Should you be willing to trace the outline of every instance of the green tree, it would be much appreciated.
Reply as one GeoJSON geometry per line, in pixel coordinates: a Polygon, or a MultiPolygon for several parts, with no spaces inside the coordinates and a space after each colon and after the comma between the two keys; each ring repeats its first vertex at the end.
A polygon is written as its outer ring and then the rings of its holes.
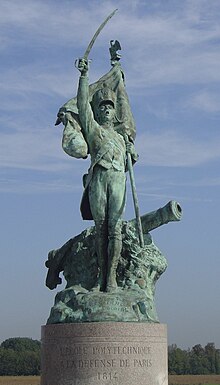
{"type": "Polygon", "coordinates": [[[11,338],[6,340],[1,344],[0,349],[0,375],[40,375],[40,342],[29,338],[11,338]]]}
{"type": "Polygon", "coordinates": [[[215,362],[216,374],[220,374],[220,349],[216,349],[215,360],[215,362]]]}
{"type": "Polygon", "coordinates": [[[18,366],[19,370],[18,375],[39,375],[40,371],[40,352],[26,351],[24,351],[19,354],[18,362],[18,366]]]}
{"type": "Polygon", "coordinates": [[[213,343],[208,343],[204,348],[208,364],[208,367],[210,374],[215,374],[216,372],[216,353],[215,344],[213,343]]]}
{"type": "Polygon", "coordinates": [[[173,345],[169,347],[168,352],[168,360],[169,374],[188,374],[190,370],[188,352],[184,350],[182,350],[175,345],[173,345]]]}
{"type": "Polygon", "coordinates": [[[197,344],[191,349],[190,356],[190,361],[189,359],[190,365],[190,370],[191,374],[195,374],[199,375],[204,374],[210,374],[209,367],[209,363],[207,358],[205,352],[204,348],[199,344],[197,344]]]}
{"type": "Polygon", "coordinates": [[[168,347],[168,362],[169,374],[220,374],[220,350],[215,348],[215,343],[208,343],[204,348],[199,344],[193,346],[191,350],[182,350],[174,344],[168,347]]]}
{"type": "Polygon", "coordinates": [[[0,348],[0,375],[4,376],[7,375],[17,375],[18,361],[18,354],[14,351],[10,349],[4,349],[0,348]]]}
{"type": "Polygon", "coordinates": [[[6,339],[3,343],[2,341],[1,347],[7,349],[11,349],[15,351],[35,351],[35,352],[40,350],[40,341],[31,339],[32,338],[27,338],[15,337],[17,338],[12,338],[6,339]]]}

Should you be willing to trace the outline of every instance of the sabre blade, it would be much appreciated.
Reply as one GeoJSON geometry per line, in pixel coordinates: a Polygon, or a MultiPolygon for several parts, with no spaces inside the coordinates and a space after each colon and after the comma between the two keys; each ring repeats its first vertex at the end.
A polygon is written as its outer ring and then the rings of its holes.
{"type": "Polygon", "coordinates": [[[83,58],[86,60],[87,60],[90,52],[94,44],[94,43],[101,31],[109,20],[112,18],[118,9],[115,9],[103,22],[99,27],[92,38],[84,54],[83,58]]]}

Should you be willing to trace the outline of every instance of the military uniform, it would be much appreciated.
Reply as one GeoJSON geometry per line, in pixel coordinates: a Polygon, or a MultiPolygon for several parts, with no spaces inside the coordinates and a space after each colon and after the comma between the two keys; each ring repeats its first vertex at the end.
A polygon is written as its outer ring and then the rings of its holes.
{"type": "MultiPolygon", "coordinates": [[[[83,96],[87,98],[87,102],[82,103],[78,103],[79,116],[83,129],[83,134],[88,146],[88,150],[91,157],[91,164],[85,186],[84,196],[81,203],[81,211],[83,219],[93,219],[96,221],[105,220],[108,213],[108,220],[120,218],[123,212],[125,201],[125,185],[126,151],[125,142],[123,136],[114,130],[113,125],[107,126],[98,124],[94,117],[93,111],[89,102],[88,93],[83,96]]],[[[87,90],[88,80],[84,77],[80,77],[78,98],[81,100],[81,87],[87,90]]]]}
{"type": "Polygon", "coordinates": [[[107,104],[111,104],[115,107],[116,100],[114,92],[104,87],[96,92],[93,97],[92,104],[92,109],[89,99],[89,92],[88,77],[80,75],[77,99],[77,105],[83,134],[88,146],[88,150],[91,157],[91,164],[86,181],[84,194],[81,206],[82,215],[84,219],[94,219],[96,227],[96,248],[100,270],[99,282],[101,291],[110,291],[117,287],[116,276],[116,271],[122,247],[121,220],[125,204],[126,177],[125,173],[126,167],[126,146],[123,136],[114,129],[113,121],[107,121],[103,124],[99,124],[99,107],[103,101],[107,104]]]}

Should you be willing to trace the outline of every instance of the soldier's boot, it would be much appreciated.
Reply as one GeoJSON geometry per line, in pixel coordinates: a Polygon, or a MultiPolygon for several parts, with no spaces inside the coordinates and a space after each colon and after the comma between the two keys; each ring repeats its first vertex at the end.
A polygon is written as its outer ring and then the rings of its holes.
{"type": "Polygon", "coordinates": [[[108,254],[108,263],[107,280],[107,284],[106,291],[109,292],[114,291],[118,287],[117,283],[116,274],[119,260],[121,252],[121,241],[120,241],[116,239],[112,239],[109,241],[108,254]]]}
{"type": "Polygon", "coordinates": [[[100,221],[96,222],[96,250],[98,262],[99,270],[98,279],[96,287],[94,289],[100,290],[101,291],[105,291],[106,287],[107,277],[107,269],[108,251],[108,247],[107,226],[106,221],[100,221]]]}
{"type": "Polygon", "coordinates": [[[107,280],[107,284],[106,291],[109,292],[113,291],[118,288],[116,276],[119,259],[121,254],[122,246],[121,224],[120,222],[113,222],[109,224],[109,233],[108,254],[108,261],[107,280]]]}

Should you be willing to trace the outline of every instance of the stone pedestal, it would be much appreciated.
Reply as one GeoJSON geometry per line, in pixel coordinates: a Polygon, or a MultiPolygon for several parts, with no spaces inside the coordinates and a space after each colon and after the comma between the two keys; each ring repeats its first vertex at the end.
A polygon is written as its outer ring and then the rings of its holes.
{"type": "Polygon", "coordinates": [[[167,355],[167,334],[166,325],[153,323],[124,323],[120,322],[112,323],[100,322],[94,323],[57,324],[42,326],[42,368],[41,385],[156,385],[168,385],[167,355]]]}

